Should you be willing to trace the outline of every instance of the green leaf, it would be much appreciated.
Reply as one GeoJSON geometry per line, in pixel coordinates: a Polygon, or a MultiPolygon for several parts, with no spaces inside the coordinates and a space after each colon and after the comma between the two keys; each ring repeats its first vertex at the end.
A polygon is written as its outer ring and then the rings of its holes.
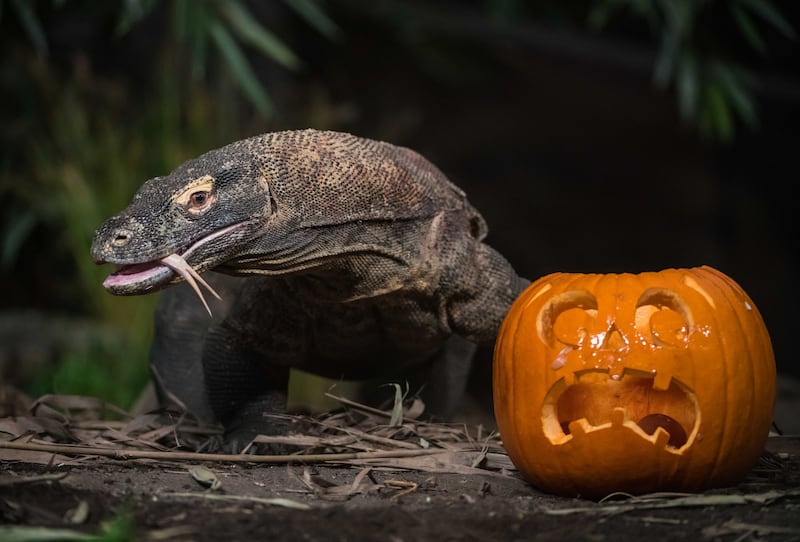
{"type": "Polygon", "coordinates": [[[775,8],[769,0],[741,0],[741,2],[782,33],[788,38],[792,39],[796,39],[796,32],[789,22],[775,8]]]}
{"type": "Polygon", "coordinates": [[[273,104],[253,71],[244,55],[228,31],[218,21],[212,21],[209,25],[209,32],[232,72],[239,86],[262,116],[269,118],[274,112],[273,104]]]}
{"type": "Polygon", "coordinates": [[[127,507],[116,513],[117,514],[109,520],[101,524],[101,531],[98,536],[94,538],[94,542],[134,542],[136,539],[132,512],[127,507]]]}
{"type": "Polygon", "coordinates": [[[694,119],[697,113],[698,96],[700,83],[696,61],[692,55],[687,53],[678,64],[676,80],[676,88],[678,99],[679,110],[681,117],[687,120],[694,119]]]}
{"type": "Polygon", "coordinates": [[[716,63],[712,68],[711,72],[713,77],[719,82],[720,88],[727,98],[732,108],[747,125],[751,126],[755,126],[757,122],[757,117],[755,107],[749,87],[753,85],[752,77],[746,72],[723,63],[716,63]]]}
{"type": "Polygon", "coordinates": [[[403,402],[405,394],[404,394],[400,385],[396,383],[387,384],[385,385],[394,387],[395,393],[392,411],[389,424],[390,426],[394,427],[402,425],[403,421],[403,402]]]}
{"type": "Polygon", "coordinates": [[[735,22],[741,31],[745,38],[756,51],[764,56],[767,52],[767,48],[759,32],[747,13],[738,6],[734,5],[732,9],[735,22]]]}
{"type": "Polygon", "coordinates": [[[187,43],[190,54],[192,78],[203,79],[206,70],[207,48],[210,21],[215,20],[214,16],[208,12],[208,3],[185,0],[175,0],[175,10],[174,33],[178,41],[187,43]]]}
{"type": "Polygon", "coordinates": [[[153,9],[157,4],[159,0],[124,0],[122,3],[121,15],[116,30],[117,34],[121,35],[127,32],[137,23],[146,17],[153,9]]]}
{"type": "Polygon", "coordinates": [[[589,28],[595,31],[599,31],[605,28],[608,24],[614,12],[620,8],[620,3],[612,0],[607,0],[603,1],[597,1],[591,8],[587,17],[587,24],[589,28]]]}
{"type": "Polygon", "coordinates": [[[730,141],[734,132],[734,124],[730,108],[724,94],[718,85],[712,82],[708,82],[705,86],[703,94],[703,101],[701,106],[700,127],[702,132],[706,135],[712,137],[717,136],[724,141],[730,141]]]}
{"type": "Polygon", "coordinates": [[[288,68],[294,70],[300,67],[302,63],[298,57],[276,36],[257,22],[246,8],[238,2],[230,1],[224,3],[222,10],[227,20],[240,37],[268,57],[288,68]]]}
{"type": "Polygon", "coordinates": [[[33,2],[26,0],[12,0],[15,9],[23,27],[27,33],[31,41],[40,54],[46,54],[48,49],[46,37],[33,8],[33,2]]]}
{"type": "Polygon", "coordinates": [[[690,35],[692,29],[695,16],[694,9],[696,6],[696,0],[656,0],[660,6],[667,27],[677,34],[678,39],[690,35]]]}
{"type": "Polygon", "coordinates": [[[334,21],[328,17],[315,1],[311,0],[284,0],[287,5],[291,8],[310,25],[317,29],[320,33],[333,40],[338,39],[341,35],[341,31],[334,21]]]}
{"type": "Polygon", "coordinates": [[[0,540],[7,542],[63,542],[86,541],[94,541],[97,537],[79,531],[59,528],[53,528],[30,526],[16,526],[12,527],[0,527],[0,540]]]}
{"type": "Polygon", "coordinates": [[[0,267],[8,269],[15,263],[19,250],[37,222],[37,218],[34,212],[27,210],[17,216],[13,216],[2,236],[2,251],[0,254],[0,267]]]}
{"type": "Polygon", "coordinates": [[[202,79],[206,71],[208,27],[210,18],[207,7],[209,3],[188,0],[175,0],[174,5],[173,33],[177,41],[187,43],[190,53],[192,78],[202,79]]]}
{"type": "Polygon", "coordinates": [[[661,45],[655,63],[653,77],[657,86],[661,88],[666,88],[674,76],[675,69],[678,57],[678,49],[679,45],[677,35],[671,31],[666,29],[662,32],[661,41],[661,45]]]}
{"type": "Polygon", "coordinates": [[[628,0],[628,3],[632,11],[636,14],[649,20],[656,14],[657,10],[655,9],[654,0],[628,0]]]}
{"type": "Polygon", "coordinates": [[[202,79],[206,72],[208,42],[209,28],[209,22],[212,18],[204,7],[204,3],[193,3],[193,7],[189,14],[188,22],[189,40],[191,52],[191,70],[192,76],[196,79],[202,79]]]}
{"type": "Polygon", "coordinates": [[[174,0],[174,29],[175,37],[179,40],[188,40],[189,14],[189,0],[174,0]]]}
{"type": "Polygon", "coordinates": [[[402,425],[403,421],[403,395],[401,386],[397,384],[394,384],[395,390],[395,396],[391,419],[390,420],[390,426],[398,426],[402,425]]]}

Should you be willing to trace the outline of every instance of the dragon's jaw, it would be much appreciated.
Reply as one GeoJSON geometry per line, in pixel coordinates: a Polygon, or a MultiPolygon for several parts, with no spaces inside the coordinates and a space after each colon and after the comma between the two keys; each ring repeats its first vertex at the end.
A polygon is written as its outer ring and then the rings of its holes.
{"type": "Polygon", "coordinates": [[[144,293],[154,289],[164,284],[170,280],[173,274],[169,267],[157,261],[143,263],[118,266],[118,269],[104,280],[103,285],[110,293],[117,295],[134,295],[144,293]]]}
{"type": "MultiPolygon", "coordinates": [[[[182,253],[174,252],[160,259],[139,263],[121,265],[118,269],[104,280],[103,285],[110,293],[117,295],[135,295],[149,292],[163,286],[175,277],[176,273],[182,277],[195,291],[211,316],[211,311],[197,283],[202,284],[211,294],[220,299],[217,293],[187,261],[188,257],[199,248],[244,226],[246,223],[236,223],[212,233],[198,240],[182,253]]],[[[107,263],[101,260],[96,263],[107,263]]]]}

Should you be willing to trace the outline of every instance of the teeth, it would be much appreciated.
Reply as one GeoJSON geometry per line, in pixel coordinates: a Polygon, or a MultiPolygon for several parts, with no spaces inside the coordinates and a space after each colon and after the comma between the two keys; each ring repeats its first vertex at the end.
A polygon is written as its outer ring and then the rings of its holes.
{"type": "Polygon", "coordinates": [[[621,364],[615,364],[608,368],[609,377],[615,380],[621,380],[624,370],[621,364]]]}
{"type": "Polygon", "coordinates": [[[653,379],[653,388],[660,391],[664,391],[668,389],[670,385],[672,378],[670,375],[663,373],[656,373],[653,379]]]}
{"type": "Polygon", "coordinates": [[[586,433],[586,427],[591,426],[585,418],[580,418],[582,419],[574,420],[568,424],[570,435],[582,435],[586,433]]]}
{"type": "Polygon", "coordinates": [[[665,448],[669,442],[670,438],[670,434],[662,427],[658,427],[655,432],[656,437],[655,440],[655,445],[660,448],[665,448]]]}
{"type": "Polygon", "coordinates": [[[626,415],[626,411],[624,407],[617,407],[613,409],[610,417],[612,426],[617,427],[622,426],[625,420],[626,415]]]}

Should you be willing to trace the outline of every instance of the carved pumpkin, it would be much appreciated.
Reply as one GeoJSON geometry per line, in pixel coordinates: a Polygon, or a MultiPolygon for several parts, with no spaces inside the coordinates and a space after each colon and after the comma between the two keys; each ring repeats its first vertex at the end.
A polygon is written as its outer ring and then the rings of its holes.
{"type": "Polygon", "coordinates": [[[768,332],[752,300],[731,278],[709,267],[629,274],[585,274],[553,273],[532,283],[513,304],[502,325],[495,348],[493,382],[495,413],[502,440],[513,463],[532,484],[546,491],[564,495],[596,498],[618,491],[637,493],[667,490],[693,491],[737,483],[755,464],[765,445],[773,415],[775,394],[775,362],[768,332]]]}

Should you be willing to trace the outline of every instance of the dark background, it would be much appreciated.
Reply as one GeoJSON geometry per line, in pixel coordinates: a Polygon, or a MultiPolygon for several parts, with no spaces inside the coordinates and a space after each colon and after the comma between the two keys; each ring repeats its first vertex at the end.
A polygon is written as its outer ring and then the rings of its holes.
{"type": "MultiPolygon", "coordinates": [[[[212,147],[264,131],[310,127],[341,130],[414,148],[440,167],[468,195],[490,224],[489,243],[506,255],[522,275],[534,278],[550,272],[633,272],[710,264],[734,278],[753,297],[771,333],[779,372],[800,377],[793,341],[799,323],[795,223],[800,83],[798,41],[760,22],[766,55],[752,50],[722,3],[708,2],[711,11],[696,19],[691,48],[733,60],[757,78],[752,93],[756,119],[750,125],[737,117],[722,136],[703,129],[702,114],[682,117],[674,84],[661,89],[652,74],[661,47],[651,23],[623,12],[601,31],[587,29],[586,15],[597,2],[542,3],[535,9],[522,2],[375,2],[333,1],[318,4],[339,29],[334,38],[324,35],[281,2],[245,2],[254,18],[281,37],[305,64],[295,72],[245,47],[246,56],[275,106],[267,115],[253,107],[211,45],[201,75],[192,71],[186,43],[175,44],[169,2],[161,3],[123,34],[116,31],[119,7],[96,8],[80,3],[59,9],[41,1],[36,15],[47,40],[47,54],[33,46],[22,21],[5,2],[2,16],[3,76],[3,240],[17,248],[4,258],[0,296],[5,321],[5,376],[29,383],[12,364],[32,363],[20,353],[21,324],[29,315],[66,315],[68,322],[106,320],[100,284],[81,271],[93,228],[105,216],[103,208],[87,220],[85,241],[65,243],[63,234],[79,227],[63,222],[68,202],[57,211],[43,204],[67,184],[46,184],[53,174],[39,172],[43,154],[30,154],[32,145],[68,165],[73,154],[65,144],[47,144],[64,122],[62,95],[73,95],[84,123],[88,157],[102,152],[111,132],[121,130],[123,192],[129,196],[142,181],[212,147]],[[155,108],[162,119],[140,130],[138,123],[155,108]],[[162,98],[174,86],[174,101],[162,98]],[[173,154],[159,150],[175,145],[173,154]]],[[[796,29],[797,3],[771,3],[796,29]]],[[[58,367],[70,342],[46,349],[45,357],[58,367]]],[[[94,187],[99,199],[111,189],[102,182],[94,187]]],[[[125,335],[126,317],[117,315],[116,325],[125,335]]],[[[113,299],[126,312],[134,301],[113,299]]],[[[102,203],[115,211],[125,200],[102,203]]],[[[91,167],[77,173],[90,179],[91,167]]]]}

